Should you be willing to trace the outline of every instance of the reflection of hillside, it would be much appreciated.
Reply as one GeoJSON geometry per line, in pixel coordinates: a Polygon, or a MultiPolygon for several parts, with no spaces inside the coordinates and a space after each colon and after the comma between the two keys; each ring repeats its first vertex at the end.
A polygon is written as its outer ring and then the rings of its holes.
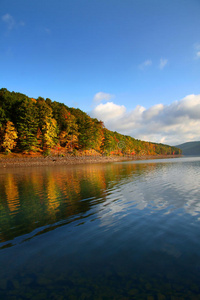
{"type": "Polygon", "coordinates": [[[5,190],[7,202],[10,212],[13,212],[17,210],[19,205],[19,195],[17,183],[15,179],[12,174],[7,174],[5,181],[5,190]]]}
{"type": "Polygon", "coordinates": [[[15,222],[13,221],[19,209],[20,205],[19,196],[18,185],[16,180],[13,174],[7,173],[4,177],[3,183],[1,180],[0,187],[0,196],[1,194],[0,203],[0,242],[6,241],[7,240],[4,233],[7,232],[6,235],[9,231],[10,230],[8,229],[13,227],[15,222]]]}
{"type": "Polygon", "coordinates": [[[51,215],[52,211],[54,213],[56,213],[56,209],[58,208],[59,204],[59,190],[58,186],[56,182],[57,180],[59,183],[59,178],[56,178],[51,172],[49,175],[48,173],[46,188],[48,203],[48,210],[51,215]]]}
{"type": "Polygon", "coordinates": [[[189,168],[187,164],[165,163],[149,162],[145,163],[122,163],[73,166],[74,167],[63,166],[59,167],[35,168],[14,171],[4,170],[4,175],[1,174],[0,187],[1,197],[0,202],[1,216],[0,220],[1,234],[1,241],[10,240],[17,236],[29,233],[43,226],[48,228],[52,225],[58,226],[89,215],[95,214],[102,219],[102,223],[106,224],[110,224],[117,218],[122,211],[126,215],[131,207],[137,210],[149,209],[150,212],[161,210],[166,214],[174,210],[183,208],[192,215],[200,214],[199,191],[196,187],[199,185],[199,166],[197,163],[189,168]]]}
{"type": "Polygon", "coordinates": [[[19,235],[31,232],[37,228],[42,226],[46,226],[63,221],[69,222],[69,217],[73,219],[83,215],[96,205],[102,202],[106,201],[106,197],[109,189],[116,185],[122,178],[126,178],[133,169],[127,165],[125,168],[120,164],[113,165],[110,164],[106,165],[97,165],[77,166],[72,168],[64,167],[34,169],[30,169],[25,172],[18,170],[18,172],[8,172],[2,177],[0,188],[3,192],[0,202],[4,218],[1,218],[0,222],[2,226],[2,240],[9,240],[19,235]],[[16,214],[11,215],[12,211],[16,214]]]}
{"type": "MultiPolygon", "coordinates": [[[[97,205],[106,201],[108,196],[116,185],[136,178],[145,172],[145,165],[125,164],[120,164],[93,165],[77,166],[72,168],[64,167],[33,169],[26,170],[26,172],[10,173],[8,171],[1,182],[1,189],[5,189],[1,199],[1,206],[3,204],[4,218],[0,220],[3,229],[4,240],[8,240],[20,235],[31,232],[36,229],[42,226],[48,226],[55,223],[64,222],[68,222],[69,218],[73,220],[76,217],[80,218],[97,205]],[[11,208],[9,211],[5,208],[8,206],[15,210],[15,215],[11,216],[11,208]]],[[[94,209],[92,213],[96,213],[94,209]]]]}

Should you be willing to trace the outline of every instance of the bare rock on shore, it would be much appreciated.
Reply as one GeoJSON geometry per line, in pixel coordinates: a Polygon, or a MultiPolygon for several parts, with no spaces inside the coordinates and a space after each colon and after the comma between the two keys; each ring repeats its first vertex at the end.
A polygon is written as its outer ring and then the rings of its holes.
{"type": "Polygon", "coordinates": [[[180,157],[180,154],[179,156],[171,155],[166,156],[164,155],[159,155],[157,156],[70,156],[60,157],[56,156],[50,157],[41,157],[43,156],[37,157],[8,157],[0,158],[0,168],[17,167],[40,166],[66,165],[86,164],[93,163],[104,163],[121,161],[136,160],[141,160],[161,158],[180,157]]]}

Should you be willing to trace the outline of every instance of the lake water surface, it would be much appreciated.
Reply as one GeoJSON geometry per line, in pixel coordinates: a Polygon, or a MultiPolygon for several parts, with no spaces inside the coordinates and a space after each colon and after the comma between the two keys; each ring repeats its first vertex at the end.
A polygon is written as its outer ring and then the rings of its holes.
{"type": "Polygon", "coordinates": [[[37,167],[9,169],[0,170],[0,299],[140,299],[154,300],[175,299],[200,299],[200,157],[187,157],[170,159],[73,166],[37,167]]]}

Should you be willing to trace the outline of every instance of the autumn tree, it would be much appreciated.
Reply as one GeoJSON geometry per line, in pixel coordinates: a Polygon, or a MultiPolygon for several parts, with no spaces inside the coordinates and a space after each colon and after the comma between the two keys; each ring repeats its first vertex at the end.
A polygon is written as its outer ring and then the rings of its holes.
{"type": "Polygon", "coordinates": [[[55,119],[46,117],[44,120],[43,127],[42,126],[43,138],[43,149],[50,149],[54,147],[57,144],[58,140],[58,130],[57,123],[55,119]]]}
{"type": "Polygon", "coordinates": [[[68,150],[72,150],[74,147],[78,147],[78,126],[76,122],[76,118],[70,111],[66,105],[57,102],[53,102],[51,105],[53,112],[53,116],[57,122],[59,133],[59,138],[60,144],[62,147],[66,147],[68,150]]]}
{"type": "Polygon", "coordinates": [[[19,149],[28,151],[32,150],[36,151],[40,149],[49,149],[59,144],[68,150],[79,149],[94,149],[103,153],[124,154],[128,154],[132,153],[137,154],[145,153],[150,155],[163,154],[181,154],[180,149],[166,145],[147,142],[142,141],[114,132],[108,130],[104,127],[102,122],[90,117],[89,115],[79,109],[67,107],[65,104],[40,97],[38,99],[30,98],[23,94],[9,91],[3,87],[0,91],[0,147],[2,148],[6,130],[8,125],[8,121],[13,123],[13,126],[17,129],[18,139],[13,140],[14,144],[17,141],[19,149]]]}
{"type": "MultiPolygon", "coordinates": [[[[58,129],[57,122],[53,116],[53,111],[50,105],[52,100],[48,99],[47,103],[44,98],[40,97],[38,97],[36,105],[37,105],[38,111],[39,127],[38,134],[40,131],[41,135],[41,142],[39,139],[39,143],[40,143],[43,150],[53,148],[58,142],[58,129]]],[[[38,135],[38,139],[40,138],[38,135]]]]}
{"type": "Polygon", "coordinates": [[[65,127],[62,127],[63,130],[61,130],[59,135],[60,139],[60,144],[70,150],[73,150],[74,146],[76,149],[78,146],[78,126],[76,123],[76,119],[70,112],[65,109],[64,109],[62,113],[62,115],[65,119],[65,127]]]}
{"type": "Polygon", "coordinates": [[[17,136],[18,138],[17,132],[15,128],[13,123],[9,121],[6,124],[5,133],[3,138],[3,142],[2,147],[6,150],[4,151],[8,153],[16,146],[16,142],[17,136]]]}

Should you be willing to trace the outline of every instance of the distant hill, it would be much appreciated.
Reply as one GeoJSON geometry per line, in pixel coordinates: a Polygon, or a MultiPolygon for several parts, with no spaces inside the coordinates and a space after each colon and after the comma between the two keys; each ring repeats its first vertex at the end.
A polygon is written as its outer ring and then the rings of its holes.
{"type": "Polygon", "coordinates": [[[193,142],[188,142],[175,146],[178,148],[182,150],[182,154],[185,155],[200,155],[200,141],[195,141],[193,142]]]}

